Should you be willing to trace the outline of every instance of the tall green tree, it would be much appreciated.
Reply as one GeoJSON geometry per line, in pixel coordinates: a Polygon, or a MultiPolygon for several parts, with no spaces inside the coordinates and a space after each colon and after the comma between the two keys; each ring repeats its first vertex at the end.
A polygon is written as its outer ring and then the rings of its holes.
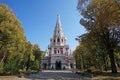
{"type": "MultiPolygon", "coordinates": [[[[78,70],[79,69],[84,69],[84,70],[88,69],[92,66],[98,67],[101,65],[97,64],[98,62],[98,60],[100,58],[96,58],[97,56],[96,52],[94,47],[96,46],[90,45],[90,46],[86,43],[81,42],[79,46],[78,45],[74,52],[75,57],[78,70]]],[[[99,61],[100,63],[100,60],[99,61]]]]}
{"type": "Polygon", "coordinates": [[[80,46],[77,46],[74,52],[73,51],[74,55],[74,56],[76,60],[76,67],[77,69],[81,69],[81,63],[80,65],[81,58],[80,57],[81,55],[80,46]]]}
{"type": "Polygon", "coordinates": [[[14,14],[10,8],[7,8],[9,7],[3,4],[0,4],[0,60],[1,64],[3,62],[7,62],[5,61],[10,60],[13,55],[21,53],[24,51],[23,48],[24,45],[23,45],[26,39],[25,38],[24,32],[20,22],[19,21],[14,14]]]}
{"type": "Polygon", "coordinates": [[[20,64],[23,53],[24,55],[25,49],[25,45],[26,39],[24,33],[24,31],[20,22],[16,17],[12,10],[13,9],[10,9],[7,5],[3,4],[0,4],[0,61],[1,69],[3,69],[3,70],[12,74],[18,72],[20,68],[20,64]]]}
{"type": "Polygon", "coordinates": [[[39,70],[41,65],[42,55],[42,53],[38,45],[36,44],[34,44],[33,47],[33,54],[35,58],[33,64],[35,65],[32,65],[32,69],[39,70]]]}
{"type": "Polygon", "coordinates": [[[20,22],[16,17],[12,10],[8,6],[4,4],[0,4],[0,73],[4,73],[4,71],[9,73],[11,74],[18,73],[18,71],[24,70],[28,71],[28,70],[33,68],[34,66],[34,69],[39,69],[40,67],[41,57],[42,59],[41,51],[38,45],[36,43],[35,45],[26,40],[26,38],[24,32],[24,31],[20,22]]]}
{"type": "Polygon", "coordinates": [[[120,42],[120,18],[119,20],[120,16],[120,2],[117,0],[91,0],[91,1],[87,7],[87,9],[82,12],[82,14],[84,18],[82,18],[80,22],[81,22],[81,24],[85,27],[88,32],[89,37],[94,38],[91,40],[93,40],[95,45],[99,47],[99,49],[104,50],[105,53],[109,55],[110,61],[111,63],[112,73],[116,73],[117,71],[117,69],[115,63],[115,59],[114,55],[116,47],[117,47],[120,42]]]}
{"type": "Polygon", "coordinates": [[[28,42],[26,42],[25,52],[23,58],[24,68],[26,68],[26,71],[31,68],[32,62],[34,61],[35,57],[33,54],[33,46],[29,40],[28,42]]]}

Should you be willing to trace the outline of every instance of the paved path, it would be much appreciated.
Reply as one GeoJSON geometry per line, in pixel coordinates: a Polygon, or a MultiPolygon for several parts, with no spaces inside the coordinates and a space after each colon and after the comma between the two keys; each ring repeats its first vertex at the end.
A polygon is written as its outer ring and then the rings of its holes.
{"type": "Polygon", "coordinates": [[[16,77],[12,78],[8,77],[10,78],[1,78],[0,80],[91,80],[85,77],[82,77],[79,73],[79,75],[72,72],[73,71],[69,71],[63,70],[65,71],[51,70],[46,70],[35,74],[31,74],[27,76],[23,77],[25,78],[20,78],[16,77]]]}
{"type": "Polygon", "coordinates": [[[40,72],[36,74],[32,74],[26,77],[26,78],[30,78],[31,79],[32,77],[32,80],[91,80],[89,79],[84,77],[84,78],[80,75],[76,74],[71,71],[67,71],[65,70],[63,71],[59,70],[61,71],[55,70],[50,71],[52,70],[46,70],[41,72],[40,72]]]}

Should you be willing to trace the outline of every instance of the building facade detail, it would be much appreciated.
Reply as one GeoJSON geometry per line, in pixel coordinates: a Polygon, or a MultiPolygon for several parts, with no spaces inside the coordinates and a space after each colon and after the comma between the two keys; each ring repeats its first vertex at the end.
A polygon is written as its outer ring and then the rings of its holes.
{"type": "Polygon", "coordinates": [[[67,40],[63,32],[60,19],[60,15],[58,13],[57,18],[57,19],[53,35],[54,36],[50,38],[50,45],[48,45],[48,50],[47,48],[46,54],[42,61],[42,66],[40,66],[44,69],[52,69],[56,70],[60,69],[59,70],[76,68],[75,60],[73,56],[72,52],[69,48],[69,45],[66,44],[66,40],[67,40]]]}

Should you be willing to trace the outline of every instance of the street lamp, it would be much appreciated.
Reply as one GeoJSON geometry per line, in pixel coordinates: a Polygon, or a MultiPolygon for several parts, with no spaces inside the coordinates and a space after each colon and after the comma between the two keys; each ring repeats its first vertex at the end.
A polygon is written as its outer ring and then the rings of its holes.
{"type": "MultiPolygon", "coordinates": [[[[83,59],[83,55],[82,54],[83,54],[83,50],[82,49],[81,59],[81,70],[84,71],[83,59]]],[[[77,38],[74,39],[77,40],[79,43],[80,45],[81,40],[79,35],[77,38]]]]}

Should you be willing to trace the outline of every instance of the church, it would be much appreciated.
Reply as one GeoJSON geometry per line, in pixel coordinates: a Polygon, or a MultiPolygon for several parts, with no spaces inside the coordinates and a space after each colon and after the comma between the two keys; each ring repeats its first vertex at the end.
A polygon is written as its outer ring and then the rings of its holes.
{"type": "Polygon", "coordinates": [[[63,32],[60,19],[60,15],[58,13],[57,18],[57,19],[53,35],[50,39],[50,45],[49,43],[48,48],[43,59],[42,58],[41,68],[44,69],[60,70],[69,69],[75,69],[76,67],[76,65],[74,57],[71,50],[70,51],[69,45],[66,44],[66,40],[67,40],[63,32]]]}

